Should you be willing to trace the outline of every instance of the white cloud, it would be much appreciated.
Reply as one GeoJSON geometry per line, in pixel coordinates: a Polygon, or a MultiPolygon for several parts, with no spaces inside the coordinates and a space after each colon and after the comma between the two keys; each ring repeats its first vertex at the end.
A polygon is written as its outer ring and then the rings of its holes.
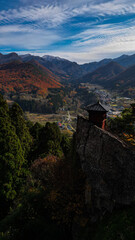
{"type": "Polygon", "coordinates": [[[109,24],[95,25],[95,27],[81,32],[81,33],[71,37],[73,40],[77,40],[74,42],[74,46],[88,46],[92,44],[96,45],[97,44],[106,42],[111,40],[116,37],[128,36],[129,34],[134,32],[135,28],[134,27],[134,22],[133,24],[132,22],[133,26],[129,26],[128,24],[125,26],[124,26],[120,24],[109,24]]]}
{"type": "Polygon", "coordinates": [[[87,1],[76,4],[76,6],[70,2],[62,4],[54,4],[50,5],[34,6],[22,7],[18,9],[11,9],[7,11],[1,11],[0,14],[0,21],[5,23],[8,22],[13,22],[18,20],[21,21],[31,21],[29,22],[38,21],[42,21],[42,25],[43,24],[47,23],[50,27],[53,27],[61,24],[73,17],[86,14],[91,16],[95,16],[116,15],[121,15],[129,13],[135,13],[135,3],[131,0],[127,1],[123,0],[112,0],[114,1],[100,2],[100,3],[93,1],[87,1]],[[87,2],[86,4],[84,3],[87,2]]]}
{"type": "Polygon", "coordinates": [[[135,51],[135,26],[134,22],[132,27],[130,27],[118,26],[114,24],[102,25],[101,28],[98,26],[93,29],[85,31],[78,35],[74,36],[74,40],[73,44],[71,46],[67,47],[66,51],[54,51],[50,54],[62,57],[79,63],[83,63],[93,61],[99,60],[108,57],[115,57],[120,56],[120,55],[125,53],[126,54],[134,53],[135,51]],[[77,38],[79,38],[79,40],[75,40],[77,38]]]}
{"type": "MultiPolygon", "coordinates": [[[[33,49],[39,53],[44,55],[44,50],[51,46],[50,45],[63,40],[69,40],[69,46],[59,46],[60,51],[52,51],[52,55],[60,56],[66,58],[82,63],[83,62],[87,62],[118,54],[124,52],[130,52],[135,51],[135,22],[129,21],[119,24],[102,24],[101,26],[102,19],[113,16],[130,14],[135,13],[135,4],[133,0],[114,0],[110,1],[94,0],[83,0],[83,4],[81,0],[61,0],[57,1],[57,4],[51,3],[51,1],[47,0],[46,5],[22,7],[18,9],[11,9],[7,11],[0,11],[0,30],[1,34],[0,39],[0,45],[3,47],[10,46],[19,49],[27,49],[30,53],[33,49]],[[79,29],[79,34],[75,34],[68,29],[68,32],[63,26],[64,23],[70,23],[73,17],[79,17],[77,16],[88,17],[96,17],[98,18],[97,22],[89,22],[83,23],[79,20],[71,26],[79,29]],[[40,53],[37,49],[41,49],[40,53]],[[80,30],[85,29],[87,30],[80,30]]],[[[50,54],[49,50],[47,54],[50,54]]],[[[33,1],[30,0],[29,3],[33,1]]]]}
{"type": "Polygon", "coordinates": [[[28,25],[24,25],[24,26],[20,24],[21,25],[14,24],[16,25],[8,25],[0,26],[0,30],[1,34],[8,33],[15,33],[19,32],[17,33],[21,32],[19,33],[28,32],[34,32],[36,31],[38,33],[38,30],[40,33],[40,30],[36,29],[36,30],[34,28],[34,26],[30,25],[32,26],[28,25]]]}
{"type": "Polygon", "coordinates": [[[2,23],[6,23],[10,22],[11,23],[19,20],[21,22],[41,22],[43,27],[45,23],[51,26],[52,27],[54,27],[62,23],[66,20],[68,15],[66,12],[66,7],[64,10],[62,7],[58,6],[48,5],[49,6],[32,7],[15,9],[6,11],[1,11],[0,14],[0,20],[2,23]]]}
{"type": "MultiPolygon", "coordinates": [[[[21,31],[20,27],[18,32],[18,26],[14,26],[14,27],[8,30],[7,32],[8,28],[4,30],[0,37],[0,45],[1,47],[6,46],[17,48],[33,49],[37,49],[44,48],[56,42],[61,40],[61,37],[54,32],[47,30],[43,32],[38,30],[36,31],[30,29],[24,28],[23,31],[21,31]]],[[[1,26],[0,29],[1,31],[1,26]]]]}

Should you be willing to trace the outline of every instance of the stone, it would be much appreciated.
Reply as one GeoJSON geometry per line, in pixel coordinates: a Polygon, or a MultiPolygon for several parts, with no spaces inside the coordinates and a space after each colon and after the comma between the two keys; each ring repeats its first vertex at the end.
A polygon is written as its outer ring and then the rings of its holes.
{"type": "Polygon", "coordinates": [[[86,184],[85,201],[91,214],[91,218],[94,221],[101,217],[107,212],[112,212],[113,209],[118,206],[126,206],[132,204],[135,200],[135,151],[130,149],[124,142],[117,137],[110,133],[92,124],[87,120],[79,116],[77,121],[76,142],[76,151],[80,161],[82,169],[85,173],[86,177],[86,184]]]}

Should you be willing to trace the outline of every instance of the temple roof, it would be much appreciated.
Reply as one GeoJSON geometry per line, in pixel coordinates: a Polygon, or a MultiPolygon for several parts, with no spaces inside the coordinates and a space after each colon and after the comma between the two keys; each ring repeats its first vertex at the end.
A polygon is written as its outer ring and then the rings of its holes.
{"type": "Polygon", "coordinates": [[[106,112],[110,111],[109,110],[109,107],[105,105],[102,104],[98,101],[97,103],[88,105],[85,109],[85,110],[90,111],[106,112]]]}

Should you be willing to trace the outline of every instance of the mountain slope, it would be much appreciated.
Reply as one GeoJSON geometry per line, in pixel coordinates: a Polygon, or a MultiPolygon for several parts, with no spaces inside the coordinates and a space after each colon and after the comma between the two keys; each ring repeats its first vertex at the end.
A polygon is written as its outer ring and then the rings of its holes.
{"type": "Polygon", "coordinates": [[[108,59],[104,59],[98,62],[93,62],[87,63],[80,65],[83,71],[85,71],[86,75],[88,73],[90,73],[94,71],[100,67],[101,67],[107,64],[113,60],[110,58],[108,59]]]}
{"type": "Polygon", "coordinates": [[[88,73],[92,72],[99,68],[100,67],[101,67],[111,62],[112,61],[116,62],[122,66],[127,68],[128,67],[133,66],[131,65],[135,65],[135,54],[131,55],[123,55],[117,58],[111,59],[112,58],[104,59],[98,62],[94,62],[86,63],[81,65],[82,69],[88,73]]]}
{"type": "Polygon", "coordinates": [[[0,65],[0,91],[4,93],[6,92],[9,93],[13,92],[16,93],[31,93],[42,94],[46,93],[48,88],[60,88],[61,84],[58,82],[59,78],[57,77],[47,69],[42,67],[35,62],[35,64],[30,62],[26,63],[25,63],[18,61],[13,61],[15,62],[0,65]]]}
{"type": "Polygon", "coordinates": [[[80,76],[83,76],[84,72],[81,67],[80,65],[75,62],[72,62],[68,60],[57,57],[53,57],[53,56],[46,55],[42,57],[30,55],[25,56],[27,57],[23,56],[22,59],[25,62],[27,62],[31,60],[35,60],[45,67],[49,69],[51,71],[56,75],[60,77],[61,79],[61,81],[66,80],[71,80],[76,79],[80,76]]]}
{"type": "Polygon", "coordinates": [[[121,65],[125,67],[129,67],[135,65],[135,54],[129,56],[127,55],[123,55],[119,57],[114,59],[114,61],[115,61],[121,65]]]}
{"type": "Polygon", "coordinates": [[[109,79],[115,76],[125,70],[125,68],[121,66],[117,63],[112,61],[113,62],[111,62],[104,66],[99,68],[93,72],[88,74],[84,76],[77,81],[82,82],[88,82],[94,84],[104,85],[104,82],[111,80],[109,79]]]}
{"type": "Polygon", "coordinates": [[[133,65],[133,66],[127,69],[123,72],[122,72],[118,75],[109,80],[109,82],[105,82],[104,85],[106,87],[110,89],[115,90],[126,93],[129,95],[131,94],[131,95],[135,96],[135,65],[133,65]]]}
{"type": "Polygon", "coordinates": [[[21,57],[16,54],[17,53],[12,53],[5,55],[4,55],[0,53],[0,64],[8,63],[13,62],[11,61],[21,60],[21,57]]]}

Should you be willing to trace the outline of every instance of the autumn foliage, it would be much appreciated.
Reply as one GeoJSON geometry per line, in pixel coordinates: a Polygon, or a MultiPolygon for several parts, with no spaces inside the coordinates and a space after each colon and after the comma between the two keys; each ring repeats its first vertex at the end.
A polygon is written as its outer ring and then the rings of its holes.
{"type": "Polygon", "coordinates": [[[27,63],[23,63],[19,61],[15,61],[15,62],[0,65],[0,91],[3,93],[34,93],[44,95],[47,91],[48,88],[59,88],[62,86],[59,82],[59,78],[57,77],[51,72],[46,68],[41,66],[38,63],[36,66],[36,62],[32,63],[31,62],[27,63]]]}
{"type": "Polygon", "coordinates": [[[71,162],[71,159],[61,159],[56,157],[51,154],[43,159],[40,158],[34,161],[31,168],[31,178],[29,184],[30,188],[28,189],[31,191],[35,191],[35,186],[38,186],[38,189],[43,190],[45,195],[44,199],[46,202],[46,206],[50,211],[50,216],[52,220],[56,222],[56,224],[63,226],[70,229],[72,225],[74,217],[82,215],[84,208],[84,176],[80,168],[73,166],[73,162],[71,162]],[[33,188],[31,183],[34,183],[33,188]]]}

